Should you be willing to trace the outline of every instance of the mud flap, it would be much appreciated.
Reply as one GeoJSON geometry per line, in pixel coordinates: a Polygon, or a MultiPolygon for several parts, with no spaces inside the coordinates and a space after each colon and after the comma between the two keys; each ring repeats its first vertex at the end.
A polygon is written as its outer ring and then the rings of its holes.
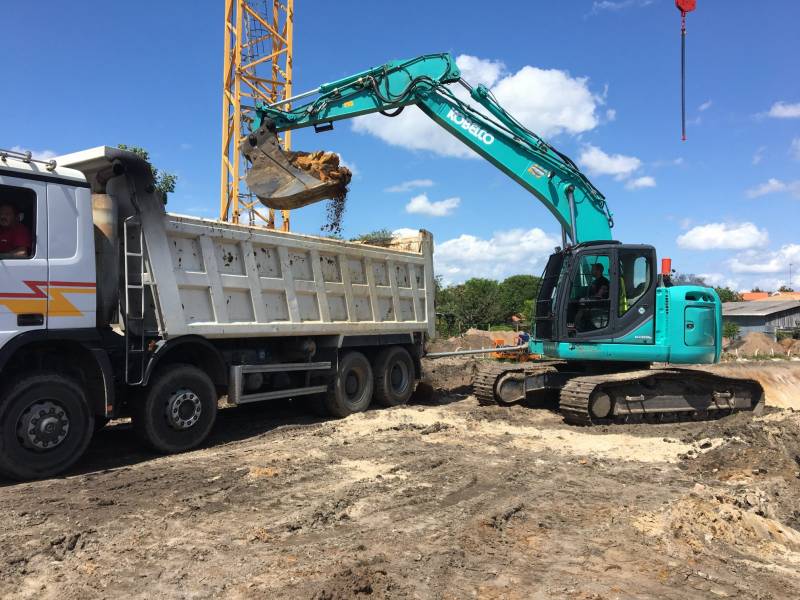
{"type": "Polygon", "coordinates": [[[339,166],[336,159],[335,177],[324,180],[314,176],[309,171],[294,165],[291,160],[299,155],[308,156],[304,153],[286,153],[281,146],[274,130],[266,123],[242,142],[240,149],[252,165],[246,177],[246,183],[251,192],[255,194],[263,204],[274,209],[285,210],[296,209],[326,199],[344,197],[351,175],[349,170],[339,166]]]}

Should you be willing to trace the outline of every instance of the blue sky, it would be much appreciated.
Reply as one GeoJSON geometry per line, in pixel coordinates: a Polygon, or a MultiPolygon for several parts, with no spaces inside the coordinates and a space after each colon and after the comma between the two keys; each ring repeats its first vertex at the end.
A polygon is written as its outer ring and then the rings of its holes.
{"type": "MultiPolygon", "coordinates": [[[[491,83],[510,109],[581,164],[608,199],[616,218],[615,237],[625,242],[654,244],[681,271],[708,275],[709,281],[746,289],[756,285],[773,289],[788,280],[789,262],[800,272],[800,35],[800,1],[774,0],[759,12],[745,0],[703,1],[688,18],[688,142],[680,142],[679,15],[671,0],[477,2],[473,1],[337,2],[295,0],[295,88],[297,92],[389,60],[444,50],[456,55],[473,83],[491,83]]],[[[8,3],[3,8],[5,46],[0,146],[63,153],[102,144],[133,143],[149,149],[156,166],[179,174],[178,188],[169,201],[171,211],[216,216],[219,199],[223,1],[56,2],[44,0],[34,3],[8,3]]],[[[427,228],[437,239],[437,269],[451,282],[473,275],[500,277],[519,272],[539,273],[552,245],[561,238],[554,219],[531,195],[487,163],[462,155],[408,110],[403,121],[377,118],[338,123],[331,133],[298,132],[294,148],[335,150],[356,170],[344,223],[346,237],[379,228],[427,228]]],[[[324,220],[324,206],[293,212],[293,230],[316,234],[324,220]]]]}

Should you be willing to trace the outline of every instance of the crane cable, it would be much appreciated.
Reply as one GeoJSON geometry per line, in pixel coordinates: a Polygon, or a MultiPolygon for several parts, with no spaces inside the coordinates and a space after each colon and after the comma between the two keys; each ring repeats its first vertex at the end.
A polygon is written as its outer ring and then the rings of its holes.
{"type": "Polygon", "coordinates": [[[686,14],[696,9],[696,0],[676,0],[675,5],[681,13],[681,117],[682,141],[686,141],[686,129],[685,74],[686,31],[686,14]]]}

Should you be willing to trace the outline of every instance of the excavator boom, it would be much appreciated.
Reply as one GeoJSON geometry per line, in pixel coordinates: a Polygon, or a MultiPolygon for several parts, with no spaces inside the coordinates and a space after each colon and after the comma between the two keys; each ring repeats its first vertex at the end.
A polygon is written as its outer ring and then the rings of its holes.
{"type": "Polygon", "coordinates": [[[276,140],[277,134],[283,131],[313,126],[318,131],[330,129],[335,121],[377,112],[394,117],[407,106],[414,105],[440,126],[525,188],[547,207],[559,222],[565,235],[574,244],[584,241],[610,240],[613,220],[604,197],[571,160],[540,137],[527,129],[500,106],[485,86],[473,87],[463,81],[454,59],[448,54],[432,54],[404,61],[395,61],[321,86],[308,94],[316,98],[287,110],[286,105],[258,105],[254,131],[242,144],[242,150],[253,165],[247,180],[248,185],[265,204],[274,208],[295,208],[325,198],[332,186],[319,181],[311,181],[286,160],[276,140]],[[450,88],[450,84],[462,84],[468,91],[470,97],[484,109],[479,110],[457,96],[450,88]]]}

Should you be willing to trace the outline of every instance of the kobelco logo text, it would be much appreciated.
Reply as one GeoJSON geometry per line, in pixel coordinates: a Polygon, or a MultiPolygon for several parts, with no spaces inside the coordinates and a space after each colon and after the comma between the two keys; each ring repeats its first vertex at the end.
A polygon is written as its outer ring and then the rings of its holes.
{"type": "Polygon", "coordinates": [[[447,119],[451,121],[465,130],[471,135],[481,140],[484,144],[489,145],[493,143],[495,139],[492,134],[482,129],[476,124],[466,117],[453,109],[449,109],[447,115],[447,119]]]}

